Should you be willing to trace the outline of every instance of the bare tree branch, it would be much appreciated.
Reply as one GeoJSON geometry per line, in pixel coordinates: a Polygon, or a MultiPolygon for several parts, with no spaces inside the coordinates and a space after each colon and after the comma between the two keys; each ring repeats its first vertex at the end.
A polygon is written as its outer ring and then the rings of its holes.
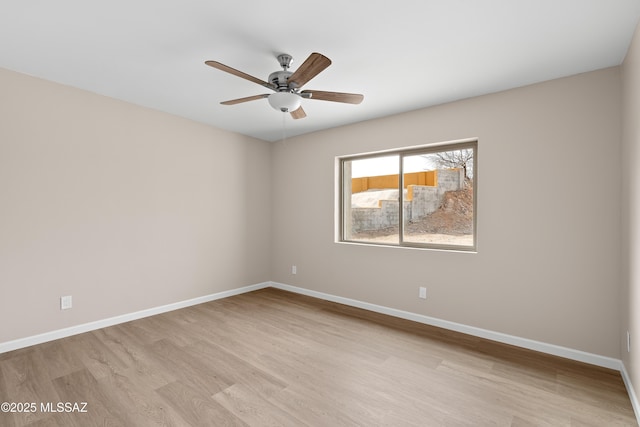
{"type": "Polygon", "coordinates": [[[452,151],[432,153],[424,156],[434,163],[437,167],[444,168],[463,168],[466,179],[473,179],[473,156],[474,152],[473,149],[462,149],[452,151]]]}

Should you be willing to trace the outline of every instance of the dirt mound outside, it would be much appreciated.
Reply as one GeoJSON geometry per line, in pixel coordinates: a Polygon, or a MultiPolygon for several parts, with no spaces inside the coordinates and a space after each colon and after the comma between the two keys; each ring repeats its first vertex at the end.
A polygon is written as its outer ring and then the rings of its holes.
{"type": "Polygon", "coordinates": [[[444,194],[443,200],[439,209],[419,220],[405,224],[405,233],[409,235],[429,233],[435,233],[456,235],[473,234],[473,189],[469,184],[465,189],[454,191],[449,191],[444,194]]]}

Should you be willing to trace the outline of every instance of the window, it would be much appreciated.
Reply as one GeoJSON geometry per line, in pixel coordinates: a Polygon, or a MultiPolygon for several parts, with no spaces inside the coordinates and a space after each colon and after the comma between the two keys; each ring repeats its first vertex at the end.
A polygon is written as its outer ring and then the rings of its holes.
{"type": "Polygon", "coordinates": [[[372,244],[474,251],[476,247],[477,144],[477,140],[460,142],[344,157],[339,159],[340,173],[340,241],[372,244]]]}

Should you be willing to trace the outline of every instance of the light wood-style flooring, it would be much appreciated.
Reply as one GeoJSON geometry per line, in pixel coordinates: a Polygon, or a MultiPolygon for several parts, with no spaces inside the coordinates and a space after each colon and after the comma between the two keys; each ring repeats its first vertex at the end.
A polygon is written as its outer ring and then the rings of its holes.
{"type": "Polygon", "coordinates": [[[637,426],[630,402],[619,372],[600,368],[370,312],[273,289],[264,289],[14,351],[0,354],[0,402],[35,403],[37,411],[29,413],[0,413],[0,426],[298,426],[637,426]],[[86,401],[86,412],[50,412],[61,401],[63,410],[82,410],[81,404],[86,401]]]}

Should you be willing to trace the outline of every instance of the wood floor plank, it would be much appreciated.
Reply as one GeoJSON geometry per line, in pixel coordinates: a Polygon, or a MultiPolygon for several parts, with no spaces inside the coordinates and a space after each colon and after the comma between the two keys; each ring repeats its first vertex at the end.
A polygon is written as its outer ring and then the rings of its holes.
{"type": "Polygon", "coordinates": [[[246,362],[211,342],[201,341],[184,349],[195,356],[211,364],[217,372],[223,374],[227,382],[234,384],[242,383],[258,394],[267,398],[287,387],[287,383],[275,376],[252,364],[246,362]]]}
{"type": "Polygon", "coordinates": [[[429,369],[413,362],[395,357],[390,359],[383,367],[384,377],[391,378],[389,388],[398,390],[403,396],[402,400],[413,403],[419,407],[424,407],[422,413],[424,418],[430,419],[444,413],[447,419],[460,423],[468,423],[472,425],[508,425],[513,415],[503,403],[503,395],[500,391],[500,387],[490,380],[476,381],[486,370],[475,371],[467,369],[460,373],[453,373],[448,369],[429,369]],[[457,374],[463,376],[465,381],[457,380],[457,374]]]}
{"type": "Polygon", "coordinates": [[[82,361],[78,356],[78,353],[73,345],[71,345],[72,339],[67,338],[50,342],[44,343],[38,346],[36,350],[43,358],[41,362],[44,368],[48,373],[49,378],[54,379],[71,373],[83,369],[85,366],[82,361]]]}
{"type": "Polygon", "coordinates": [[[54,415],[49,416],[49,417],[42,419],[36,421],[28,424],[29,427],[65,427],[65,424],[62,423],[62,420],[58,419],[61,418],[54,415]]]}
{"type": "Polygon", "coordinates": [[[132,421],[133,425],[140,426],[146,425],[169,426],[177,426],[183,424],[184,420],[171,406],[166,404],[162,398],[155,393],[150,393],[150,389],[147,382],[138,375],[126,372],[114,374],[102,378],[98,381],[103,390],[111,390],[110,397],[112,404],[124,410],[127,414],[128,419],[132,421]]]}
{"type": "Polygon", "coordinates": [[[176,412],[181,415],[189,426],[247,426],[247,424],[209,396],[191,388],[188,386],[179,381],[165,385],[156,391],[161,396],[162,396],[167,404],[173,407],[176,412]]]}
{"type": "Polygon", "coordinates": [[[501,413],[505,416],[515,416],[521,421],[527,420],[535,425],[569,425],[570,417],[565,408],[567,402],[563,401],[554,393],[546,390],[536,384],[527,383],[497,375],[490,371],[480,370],[475,372],[459,365],[445,364],[437,369],[444,375],[444,382],[439,384],[435,389],[446,390],[450,387],[463,386],[464,396],[477,396],[474,404],[486,408],[493,406],[491,410],[496,413],[501,413]],[[483,403],[484,399],[491,399],[491,402],[483,403]]]}
{"type": "Polygon", "coordinates": [[[296,385],[282,391],[270,399],[271,402],[290,414],[297,418],[302,418],[305,423],[314,426],[333,426],[337,427],[348,426],[360,426],[364,427],[373,425],[368,420],[364,420],[351,412],[346,408],[344,403],[335,401],[331,396],[330,390],[326,390],[326,393],[318,394],[311,388],[300,385],[296,385]]]}
{"type": "Polygon", "coordinates": [[[54,379],[53,383],[60,397],[58,401],[47,402],[55,406],[59,403],[79,404],[81,410],[86,408],[86,412],[68,412],[62,411],[57,413],[57,420],[66,426],[88,427],[93,426],[116,426],[135,425],[129,415],[126,408],[117,404],[117,400],[112,399],[110,394],[116,394],[118,390],[110,389],[104,390],[92,375],[89,369],[85,369],[54,379]],[[82,408],[85,402],[87,407],[82,408]]]}
{"type": "Polygon", "coordinates": [[[294,417],[290,412],[286,411],[271,403],[261,394],[242,384],[234,384],[234,385],[214,395],[214,399],[232,413],[249,425],[255,426],[272,427],[279,427],[283,426],[300,427],[311,426],[299,418],[294,417]]]}
{"type": "Polygon", "coordinates": [[[94,378],[98,379],[109,375],[115,372],[119,369],[127,369],[127,364],[116,355],[106,343],[102,341],[92,331],[67,338],[69,347],[72,348],[77,358],[81,360],[84,367],[89,370],[94,378]]]}
{"type": "Polygon", "coordinates": [[[368,311],[273,289],[265,289],[126,323],[0,355],[0,401],[23,401],[41,403],[87,402],[87,413],[53,413],[44,411],[28,414],[0,413],[0,426],[185,426],[189,425],[376,426],[637,426],[635,416],[619,372],[580,363],[368,311]]]}
{"type": "MultiPolygon", "coordinates": [[[[0,371],[2,380],[0,386],[0,402],[8,402],[20,404],[29,403],[35,403],[39,405],[39,402],[58,401],[59,397],[51,381],[47,368],[47,364],[40,347],[33,347],[23,351],[16,352],[14,357],[6,357],[0,364],[0,371]]],[[[36,411],[28,411],[7,414],[0,412],[0,425],[14,425],[18,426],[30,424],[46,418],[47,414],[40,412],[38,405],[36,411]]]]}
{"type": "Polygon", "coordinates": [[[218,371],[215,366],[210,364],[206,361],[199,358],[195,355],[176,345],[168,339],[166,340],[161,340],[149,346],[149,351],[157,358],[163,362],[163,369],[167,370],[178,377],[179,381],[205,395],[210,396],[233,384],[233,381],[228,377],[228,373],[218,371]]]}
{"type": "Polygon", "coordinates": [[[137,381],[144,384],[151,389],[155,389],[172,382],[176,381],[177,376],[164,368],[162,363],[158,361],[155,357],[150,357],[149,350],[144,343],[137,340],[135,335],[129,333],[131,328],[120,325],[109,327],[92,332],[96,337],[104,342],[126,365],[126,369],[117,369],[117,373],[131,377],[135,377],[137,381]]]}

